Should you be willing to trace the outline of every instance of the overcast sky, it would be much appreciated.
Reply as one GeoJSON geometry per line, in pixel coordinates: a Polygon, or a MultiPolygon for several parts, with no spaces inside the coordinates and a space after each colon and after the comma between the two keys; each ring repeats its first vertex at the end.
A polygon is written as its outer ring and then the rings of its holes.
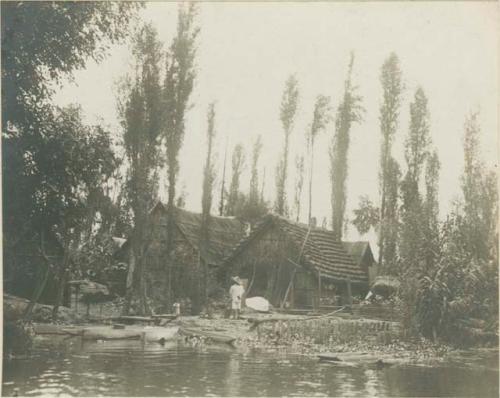
{"type": "MultiPolygon", "coordinates": [[[[311,119],[315,97],[319,94],[329,95],[335,108],[340,101],[350,52],[355,52],[354,81],[358,85],[366,112],[362,123],[352,128],[349,161],[347,215],[350,219],[361,195],[366,194],[376,203],[378,199],[378,167],[380,135],[378,113],[381,98],[380,67],[392,50],[399,55],[406,88],[394,155],[404,167],[402,144],[408,130],[408,106],[417,86],[421,84],[428,97],[431,116],[431,135],[442,164],[440,184],[441,214],[445,214],[452,199],[460,194],[459,179],[463,166],[462,142],[464,117],[469,111],[479,109],[482,128],[482,148],[485,161],[490,167],[495,167],[497,151],[497,3],[491,2],[383,3],[379,2],[341,3],[205,3],[200,5],[198,19],[201,30],[197,60],[198,76],[192,97],[193,107],[187,115],[186,134],[181,153],[180,190],[184,186],[187,193],[187,208],[196,211],[201,209],[202,170],[206,148],[206,115],[208,104],[216,100],[217,152],[220,178],[226,138],[230,150],[241,141],[250,156],[251,144],[260,133],[264,143],[261,166],[266,168],[265,191],[267,200],[274,201],[274,172],[283,140],[283,133],[279,119],[279,107],[285,80],[293,72],[299,81],[300,97],[298,117],[292,136],[291,165],[296,154],[305,153],[305,132],[311,119]]],[[[131,59],[129,46],[123,45],[112,48],[109,58],[100,64],[88,63],[87,68],[76,73],[74,83],[65,84],[55,99],[59,104],[80,103],[88,120],[92,122],[100,118],[119,136],[114,83],[129,70],[131,59]]],[[[313,195],[313,212],[320,224],[323,217],[331,218],[328,147],[333,134],[333,124],[317,139],[313,195]]],[[[149,3],[141,13],[142,21],[152,21],[167,46],[175,32],[177,9],[176,3],[149,3]]],[[[291,166],[288,193],[290,200],[293,195],[294,171],[291,166]]],[[[304,191],[302,216],[307,214],[307,199],[304,191]]],[[[243,179],[243,189],[248,189],[248,167],[243,179]]],[[[347,237],[358,239],[352,227],[347,237]]],[[[215,194],[215,203],[219,198],[220,184],[215,194]]]]}

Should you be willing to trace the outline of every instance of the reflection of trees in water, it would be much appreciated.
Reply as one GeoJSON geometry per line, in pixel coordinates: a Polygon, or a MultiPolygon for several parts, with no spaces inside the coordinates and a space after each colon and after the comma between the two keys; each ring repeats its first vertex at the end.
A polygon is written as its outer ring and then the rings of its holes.
{"type": "Polygon", "coordinates": [[[238,396],[241,388],[240,371],[240,364],[241,358],[235,355],[231,355],[227,363],[225,380],[226,382],[227,394],[225,395],[232,396],[238,396]]]}
{"type": "Polygon", "coordinates": [[[380,377],[376,370],[371,369],[367,369],[363,372],[366,378],[365,383],[365,390],[366,396],[383,396],[387,393],[386,389],[382,383],[380,383],[379,377],[380,377]]]}
{"type": "Polygon", "coordinates": [[[353,374],[342,372],[336,372],[336,377],[338,381],[337,385],[339,390],[334,394],[336,395],[346,397],[351,396],[355,396],[357,391],[359,391],[355,386],[355,380],[352,375],[353,374]]]}

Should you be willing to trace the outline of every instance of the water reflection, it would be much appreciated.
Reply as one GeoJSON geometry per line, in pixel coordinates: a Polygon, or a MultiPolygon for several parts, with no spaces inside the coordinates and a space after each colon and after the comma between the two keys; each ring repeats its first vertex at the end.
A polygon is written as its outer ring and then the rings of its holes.
{"type": "Polygon", "coordinates": [[[17,387],[20,395],[33,396],[47,395],[54,396],[285,396],[440,396],[498,396],[498,371],[494,355],[465,367],[462,360],[432,368],[412,366],[387,368],[380,370],[320,363],[313,359],[296,355],[285,355],[277,352],[269,354],[237,351],[224,346],[193,347],[172,341],[164,346],[157,344],[147,344],[143,350],[139,342],[119,342],[68,344],[55,350],[53,342],[45,340],[39,342],[36,356],[27,360],[15,360],[4,363],[3,395],[10,396],[17,387]]]}

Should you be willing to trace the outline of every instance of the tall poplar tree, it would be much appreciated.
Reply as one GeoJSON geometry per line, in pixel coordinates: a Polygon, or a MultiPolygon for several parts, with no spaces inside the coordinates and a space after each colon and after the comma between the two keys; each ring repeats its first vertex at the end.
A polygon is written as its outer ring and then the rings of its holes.
{"type": "Polygon", "coordinates": [[[237,144],[233,150],[231,162],[232,166],[232,171],[231,180],[225,212],[225,216],[234,216],[236,210],[237,204],[240,194],[240,182],[241,174],[244,168],[245,162],[245,155],[243,147],[241,144],[237,144]]]}
{"type": "Polygon", "coordinates": [[[176,196],[176,186],[179,169],[179,153],[182,146],[185,130],[185,115],[189,107],[189,99],[192,92],[196,73],[195,67],[196,43],[199,30],[195,24],[196,10],[194,2],[187,5],[179,5],[177,31],[166,56],[166,75],[163,88],[163,101],[166,114],[163,133],[166,155],[168,186],[168,205],[167,263],[168,285],[167,306],[170,306],[172,299],[172,260],[171,255],[175,230],[174,223],[174,208],[176,196]]]}
{"type": "Polygon", "coordinates": [[[288,172],[289,139],[293,128],[298,105],[299,93],[297,80],[293,74],[286,80],[285,89],[283,93],[280,109],[280,118],[284,133],[284,144],[282,157],[277,166],[276,173],[276,195],[275,210],[278,214],[283,216],[287,214],[286,184],[288,172]]]}
{"type": "Polygon", "coordinates": [[[478,112],[472,112],[467,117],[465,123],[465,131],[463,143],[464,149],[464,172],[462,178],[463,207],[466,229],[465,233],[468,250],[475,259],[485,260],[490,258],[492,248],[497,245],[495,237],[497,233],[497,190],[495,182],[497,176],[492,172],[487,172],[481,159],[479,140],[481,132],[478,112]]]}
{"type": "Polygon", "coordinates": [[[140,302],[139,312],[144,314],[150,311],[146,294],[146,266],[144,259],[147,248],[144,243],[146,239],[148,211],[153,199],[152,195],[156,182],[153,176],[155,171],[159,166],[158,161],[163,119],[163,109],[161,105],[161,94],[160,67],[162,60],[162,46],[158,39],[156,31],[152,25],[145,25],[138,33],[134,41],[133,53],[136,64],[136,73],[132,80],[125,84],[121,96],[126,99],[119,106],[125,151],[129,164],[128,198],[132,209],[134,226],[125,305],[124,312],[128,314],[134,290],[138,290],[140,302]]]}
{"type": "Polygon", "coordinates": [[[420,86],[415,92],[414,99],[410,106],[410,122],[409,133],[405,141],[405,158],[407,166],[407,170],[401,187],[403,200],[401,212],[401,218],[402,224],[400,244],[400,258],[402,262],[403,271],[407,269],[417,270],[423,268],[425,256],[423,252],[424,230],[422,225],[423,207],[423,198],[419,186],[429,152],[430,139],[429,128],[429,113],[427,105],[428,101],[423,90],[420,86]]]}
{"type": "Polygon", "coordinates": [[[300,219],[301,204],[304,180],[304,175],[305,167],[304,156],[296,156],[295,161],[295,185],[294,204],[294,208],[296,220],[298,223],[300,219]]]}
{"type": "Polygon", "coordinates": [[[440,161],[437,153],[434,149],[429,155],[426,161],[425,168],[425,197],[423,205],[424,215],[423,213],[424,234],[426,253],[425,259],[426,261],[426,269],[433,267],[439,256],[439,201],[438,197],[439,185],[439,181],[440,161]]]}
{"type": "Polygon", "coordinates": [[[380,80],[383,92],[383,97],[379,116],[381,135],[379,184],[380,195],[379,238],[379,264],[383,272],[394,267],[396,260],[397,224],[398,188],[399,184],[395,161],[392,157],[392,145],[399,125],[398,120],[402,99],[403,83],[399,60],[396,54],[392,53],[384,62],[381,69],[380,80]]]}
{"type": "Polygon", "coordinates": [[[215,137],[215,107],[214,103],[211,103],[208,108],[207,119],[208,126],[207,131],[207,154],[204,171],[202,198],[202,218],[200,232],[200,243],[201,253],[203,254],[201,259],[203,271],[203,279],[201,289],[201,301],[205,303],[207,298],[208,276],[208,265],[203,259],[208,255],[210,234],[210,215],[212,204],[215,173],[213,162],[213,144],[215,137]]]}
{"type": "Polygon", "coordinates": [[[312,182],[313,176],[314,154],[314,145],[317,135],[324,130],[330,121],[331,117],[330,98],[319,94],[316,98],[313,114],[313,118],[309,129],[307,132],[307,137],[309,156],[309,197],[308,220],[309,225],[312,221],[312,182]]]}
{"type": "Polygon", "coordinates": [[[258,135],[254,143],[252,151],[251,168],[251,175],[249,192],[248,199],[249,204],[252,209],[258,207],[260,201],[259,182],[259,172],[258,174],[259,160],[262,149],[262,140],[260,135],[258,135]]]}
{"type": "Polygon", "coordinates": [[[362,97],[356,94],[357,88],[352,82],[352,74],[354,59],[354,55],[351,53],[348,69],[348,73],[344,85],[344,95],[340,104],[337,109],[335,124],[335,132],[330,153],[331,165],[332,197],[331,195],[332,211],[332,222],[333,234],[337,240],[341,240],[344,226],[346,199],[347,195],[346,190],[346,183],[348,172],[348,152],[350,140],[350,132],[352,124],[362,121],[362,114],[364,110],[361,105],[362,97]]]}

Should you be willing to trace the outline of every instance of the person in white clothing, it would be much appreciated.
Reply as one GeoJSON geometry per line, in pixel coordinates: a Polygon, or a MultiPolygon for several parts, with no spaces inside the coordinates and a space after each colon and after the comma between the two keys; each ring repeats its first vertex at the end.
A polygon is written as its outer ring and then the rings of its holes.
{"type": "Polygon", "coordinates": [[[231,300],[231,310],[233,319],[239,319],[239,313],[241,309],[241,303],[242,297],[244,293],[244,289],[242,285],[242,282],[238,276],[232,278],[233,285],[230,288],[229,293],[231,300]]]}

